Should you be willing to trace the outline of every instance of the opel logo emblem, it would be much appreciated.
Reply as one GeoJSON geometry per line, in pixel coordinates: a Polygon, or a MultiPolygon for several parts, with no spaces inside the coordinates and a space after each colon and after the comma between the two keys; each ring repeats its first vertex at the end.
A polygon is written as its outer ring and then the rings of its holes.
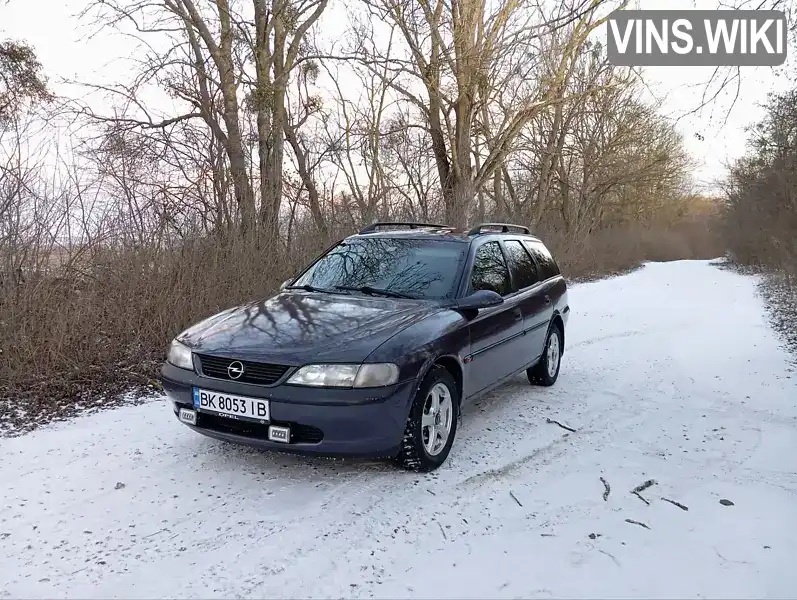
{"type": "Polygon", "coordinates": [[[244,369],[243,364],[239,361],[235,361],[230,363],[227,369],[228,376],[232,379],[239,379],[243,375],[244,369]]]}

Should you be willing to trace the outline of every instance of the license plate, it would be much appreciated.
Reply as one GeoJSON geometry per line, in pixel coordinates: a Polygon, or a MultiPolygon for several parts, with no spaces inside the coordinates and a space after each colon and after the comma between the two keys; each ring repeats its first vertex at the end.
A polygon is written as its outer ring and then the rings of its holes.
{"type": "Polygon", "coordinates": [[[188,409],[180,408],[179,411],[179,420],[185,423],[192,425],[196,425],[196,411],[188,409]]]}
{"type": "Polygon", "coordinates": [[[269,401],[261,398],[244,397],[225,393],[194,388],[193,393],[194,408],[198,411],[212,413],[230,418],[266,422],[270,420],[269,401]]]}

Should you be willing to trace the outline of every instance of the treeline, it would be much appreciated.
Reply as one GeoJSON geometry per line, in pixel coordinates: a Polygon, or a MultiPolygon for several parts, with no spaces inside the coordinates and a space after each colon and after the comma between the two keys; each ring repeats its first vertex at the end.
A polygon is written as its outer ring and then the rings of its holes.
{"type": "Polygon", "coordinates": [[[782,94],[771,96],[766,106],[766,114],[763,120],[752,128],[746,155],[731,166],[726,187],[725,223],[729,245],[735,259],[743,264],[773,268],[797,275],[797,88],[782,94]]]}
{"type": "Polygon", "coordinates": [[[751,129],[747,154],[731,165],[726,184],[723,212],[724,235],[731,257],[736,264],[750,267],[763,275],[760,290],[771,322],[782,335],[791,351],[797,353],[797,88],[784,93],[771,96],[766,105],[765,117],[751,129]]]}

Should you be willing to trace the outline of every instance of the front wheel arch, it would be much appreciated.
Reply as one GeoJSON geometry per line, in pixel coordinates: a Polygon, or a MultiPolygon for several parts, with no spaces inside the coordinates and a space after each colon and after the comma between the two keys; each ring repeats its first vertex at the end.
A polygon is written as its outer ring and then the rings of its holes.
{"type": "Polygon", "coordinates": [[[462,367],[457,359],[451,356],[441,356],[434,361],[430,368],[435,366],[439,366],[447,370],[454,380],[456,385],[458,400],[461,405],[463,392],[463,372],[462,367]]]}
{"type": "Polygon", "coordinates": [[[459,402],[461,405],[462,401],[464,388],[464,371],[461,362],[457,357],[450,355],[441,355],[427,361],[427,362],[420,371],[417,378],[415,390],[419,389],[426,376],[434,367],[439,366],[445,369],[452,377],[456,385],[459,402]]]}

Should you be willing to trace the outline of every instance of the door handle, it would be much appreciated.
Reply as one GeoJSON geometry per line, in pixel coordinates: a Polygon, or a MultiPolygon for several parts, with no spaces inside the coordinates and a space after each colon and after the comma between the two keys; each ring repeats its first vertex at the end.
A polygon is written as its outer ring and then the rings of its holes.
{"type": "Polygon", "coordinates": [[[545,296],[545,301],[546,305],[547,305],[551,304],[551,300],[550,296],[546,295],[545,296]]]}
{"type": "Polygon", "coordinates": [[[516,309],[514,312],[515,320],[518,321],[522,320],[524,318],[520,309],[516,309]]]}

